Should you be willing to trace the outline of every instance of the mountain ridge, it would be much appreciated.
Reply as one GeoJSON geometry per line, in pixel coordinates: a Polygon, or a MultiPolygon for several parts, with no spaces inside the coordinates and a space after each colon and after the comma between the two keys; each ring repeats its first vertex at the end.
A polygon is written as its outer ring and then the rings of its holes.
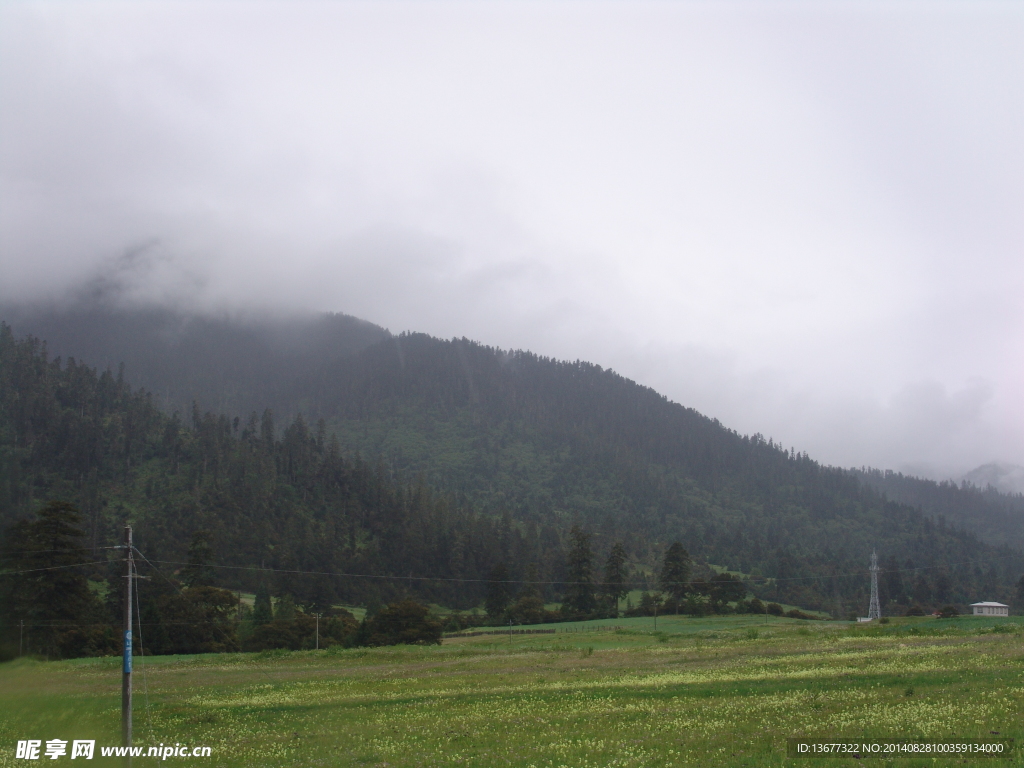
{"type": "MultiPolygon", "coordinates": [[[[992,566],[961,577],[994,585],[987,591],[1007,598],[1019,555],[1005,548],[990,549],[958,530],[960,520],[885,499],[881,492],[850,471],[818,465],[807,455],[788,451],[758,435],[742,436],[714,420],[595,364],[554,360],[529,353],[498,350],[463,339],[443,340],[420,334],[395,335],[371,327],[374,339],[342,354],[324,354],[340,346],[318,347],[321,359],[285,373],[266,371],[255,392],[267,392],[281,424],[300,411],[312,423],[319,419],[348,456],[382,457],[388,471],[410,479],[419,476],[463,505],[522,530],[563,530],[575,519],[593,531],[599,553],[616,540],[624,541],[635,561],[653,563],[666,542],[679,539],[697,556],[737,571],[775,577],[775,597],[806,606],[830,609],[841,592],[846,600],[865,585],[837,583],[838,574],[860,570],[874,545],[891,571],[912,560],[916,567],[940,569],[981,557],[992,566]]],[[[201,346],[195,370],[217,365],[224,356],[201,346]]],[[[199,436],[207,419],[199,407],[191,410],[192,430],[199,436]]],[[[239,385],[234,403],[253,401],[256,395],[239,385]]],[[[257,412],[242,433],[253,433],[260,419],[257,412]]],[[[367,330],[346,320],[341,332],[367,330]]]]}

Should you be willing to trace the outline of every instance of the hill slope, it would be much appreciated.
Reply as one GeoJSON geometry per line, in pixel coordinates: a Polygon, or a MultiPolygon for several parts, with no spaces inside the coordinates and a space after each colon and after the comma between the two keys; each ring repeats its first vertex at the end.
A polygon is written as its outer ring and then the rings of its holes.
{"type": "Polygon", "coordinates": [[[184,314],[164,308],[114,309],[101,303],[78,303],[68,307],[0,306],[0,318],[9,324],[17,337],[29,334],[46,342],[50,357],[74,357],[102,370],[109,368],[116,372],[123,362],[128,383],[152,391],[159,405],[166,411],[190,412],[193,400],[203,409],[234,415],[284,405],[274,401],[277,392],[288,389],[291,382],[318,369],[326,361],[349,355],[389,337],[389,333],[379,326],[342,314],[269,318],[246,318],[184,314]]]}
{"type": "MultiPolygon", "coordinates": [[[[1022,568],[1020,553],[989,548],[970,535],[905,504],[890,501],[849,472],[828,468],[756,436],[746,437],[596,365],[549,360],[524,352],[504,352],[463,340],[444,341],[421,335],[385,336],[348,354],[332,354],[328,347],[287,372],[267,370],[263,381],[229,376],[237,404],[255,402],[261,393],[282,413],[305,412],[309,421],[325,419],[325,434],[336,434],[342,454],[385,457],[388,467],[409,478],[423,472],[430,485],[450,494],[453,506],[501,523],[506,542],[517,536],[524,543],[513,567],[521,574],[529,562],[541,562],[554,575],[558,540],[574,518],[593,530],[599,554],[616,541],[624,541],[636,567],[653,568],[666,543],[679,538],[696,556],[740,571],[774,577],[764,595],[825,609],[865,600],[864,564],[874,546],[893,575],[885,583],[891,599],[909,603],[911,589],[896,572],[908,568],[927,568],[920,594],[940,599],[1006,599],[1022,568]]],[[[143,515],[187,517],[179,506],[143,494],[133,502],[143,515]]],[[[222,486],[194,487],[195,506],[208,510],[229,503],[222,486]]],[[[184,431],[202,450],[203,418],[197,412],[184,431]]],[[[154,472],[167,474],[167,448],[154,447],[154,472]]],[[[211,352],[184,375],[193,375],[220,356],[211,352]]],[[[252,543],[235,547],[238,557],[256,557],[252,543]]],[[[259,418],[241,431],[253,436],[259,418]]],[[[124,480],[138,491],[139,475],[124,480]]],[[[266,533],[281,536],[287,528],[274,528],[266,533]]],[[[217,383],[205,382],[215,398],[217,383]]],[[[188,525],[175,523],[176,534],[188,525]]]]}

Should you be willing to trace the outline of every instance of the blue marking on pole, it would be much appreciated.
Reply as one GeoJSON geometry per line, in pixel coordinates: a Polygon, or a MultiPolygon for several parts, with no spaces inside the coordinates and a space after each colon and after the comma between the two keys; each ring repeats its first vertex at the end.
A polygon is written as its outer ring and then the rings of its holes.
{"type": "Polygon", "coordinates": [[[132,635],[131,630],[125,630],[124,635],[123,670],[124,674],[132,674],[132,635]]]}

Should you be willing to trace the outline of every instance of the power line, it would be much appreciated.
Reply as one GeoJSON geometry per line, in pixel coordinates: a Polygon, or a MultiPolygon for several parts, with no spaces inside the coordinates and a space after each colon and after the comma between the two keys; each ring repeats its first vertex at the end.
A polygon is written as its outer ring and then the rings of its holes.
{"type": "MultiPolygon", "coordinates": [[[[206,564],[205,567],[223,569],[267,572],[297,575],[306,575],[403,581],[425,581],[459,583],[557,585],[572,585],[591,584],[595,586],[606,586],[613,582],[579,582],[560,580],[497,579],[423,576],[404,576],[385,574],[363,574],[355,573],[271,568],[263,566],[241,566],[206,564]]],[[[752,582],[769,583],[824,580],[840,578],[862,577],[865,572],[859,570],[854,572],[798,577],[748,577],[739,580],[748,583],[752,582]]],[[[976,564],[1019,559],[1022,555],[1011,555],[999,558],[990,558],[930,566],[884,570],[883,573],[904,573],[951,568],[976,564]]],[[[14,575],[84,566],[110,564],[111,560],[102,560],[16,571],[0,571],[0,575],[14,575]]],[[[150,560],[134,546],[135,551],[163,577],[173,584],[153,563],[183,566],[195,565],[187,562],[176,561],[150,560]]],[[[690,586],[712,582],[688,581],[684,582],[658,582],[665,586],[690,586]]],[[[622,582],[624,586],[648,588],[649,582],[632,581],[622,582]]],[[[100,547],[99,549],[124,549],[123,545],[100,547]]]]}
{"type": "Polygon", "coordinates": [[[94,561],[82,563],[77,563],[65,565],[31,569],[16,571],[0,571],[0,576],[9,575],[18,575],[35,572],[56,570],[68,568],[104,564],[108,564],[112,561],[106,560],[94,561]]]}
{"type": "MultiPolygon", "coordinates": [[[[617,583],[600,581],[582,582],[559,580],[496,579],[474,578],[388,575],[322,571],[310,571],[298,569],[280,569],[261,566],[241,566],[206,564],[204,567],[234,570],[254,571],[300,575],[327,576],[345,578],[360,578],[405,581],[426,581],[464,583],[558,585],[583,585],[603,586],[617,583]]],[[[865,571],[858,570],[853,572],[800,577],[749,577],[740,582],[760,581],[764,583],[821,580],[864,576],[865,571]]],[[[984,560],[971,560],[957,563],[890,570],[883,571],[889,573],[900,573],[949,568],[1008,559],[1019,559],[1020,554],[1001,558],[988,558],[984,560]]],[[[692,586],[698,584],[714,583],[712,581],[660,582],[663,586],[692,586]]],[[[170,565],[187,566],[196,564],[186,562],[157,560],[151,561],[146,561],[170,565]]],[[[649,582],[623,582],[623,586],[642,587],[648,586],[649,582]]]]}
{"type": "MultiPolygon", "coordinates": [[[[3,550],[4,553],[13,554],[36,554],[62,552],[75,552],[101,550],[116,549],[123,549],[125,545],[115,545],[111,546],[89,547],[80,547],[40,550],[36,549],[12,550],[3,550]]],[[[5,556],[1,559],[12,559],[5,556]]]]}

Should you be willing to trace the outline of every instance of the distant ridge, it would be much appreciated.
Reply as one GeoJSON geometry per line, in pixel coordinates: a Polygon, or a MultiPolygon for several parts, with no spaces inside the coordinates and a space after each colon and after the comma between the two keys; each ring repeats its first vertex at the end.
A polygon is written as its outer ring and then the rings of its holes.
{"type": "Polygon", "coordinates": [[[1003,493],[1012,494],[1024,494],[1024,467],[1011,464],[994,462],[982,465],[965,474],[962,479],[973,485],[983,489],[990,486],[1003,493]]]}
{"type": "MultiPolygon", "coordinates": [[[[380,476],[424,484],[495,524],[509,563],[524,569],[531,561],[556,581],[558,562],[547,557],[575,521],[590,530],[599,559],[617,541],[650,573],[667,543],[679,540],[697,559],[738,572],[777,579],[761,596],[843,615],[837,602],[863,600],[865,560],[876,547],[885,570],[926,568],[937,600],[967,599],[987,584],[985,593],[1005,600],[1021,572],[1024,520],[1014,497],[975,488],[823,466],[805,453],[790,451],[758,434],[743,436],[712,419],[594,363],[556,360],[524,351],[498,349],[465,339],[440,339],[417,333],[397,334],[348,316],[240,319],[182,315],[169,310],[91,309],[11,316],[14,332],[48,340],[48,351],[114,370],[125,361],[125,381],[152,391],[152,405],[181,413],[168,430],[183,433],[198,452],[284,427],[285,445],[277,470],[291,478],[311,433],[318,450],[371,462],[380,476]],[[985,563],[987,570],[951,570],[949,583],[931,571],[966,563],[985,563]]],[[[196,526],[218,524],[252,505],[226,493],[215,475],[203,496],[190,485],[181,505],[155,492],[175,460],[163,438],[149,436],[154,466],[129,477],[128,492],[113,484],[104,503],[133,505],[160,520],[174,520],[179,539],[196,526]]],[[[274,513],[278,540],[308,535],[286,527],[311,515],[319,480],[286,492],[274,513]]],[[[29,495],[39,483],[26,481],[48,454],[28,455],[9,481],[29,495]]],[[[223,462],[211,453],[192,466],[201,474],[223,462]]],[[[348,550],[359,549],[359,529],[340,530],[348,550]]],[[[895,580],[887,587],[898,603],[908,594],[895,580]]],[[[252,533],[240,528],[233,548],[252,533]]],[[[333,508],[322,510],[328,521],[342,512],[333,508]]],[[[453,541],[436,541],[443,551],[453,541]]]]}
{"type": "Polygon", "coordinates": [[[38,306],[0,305],[0,319],[8,323],[16,335],[30,334],[46,342],[50,357],[73,357],[94,367],[116,371],[123,362],[128,383],[152,391],[158,405],[168,412],[190,413],[193,400],[203,409],[242,417],[270,406],[278,410],[284,407],[277,394],[326,363],[354,354],[390,336],[386,329],[351,316],[331,313],[267,317],[220,314],[185,313],[162,307],[121,308],[98,301],[80,301],[67,306],[38,306]]]}

